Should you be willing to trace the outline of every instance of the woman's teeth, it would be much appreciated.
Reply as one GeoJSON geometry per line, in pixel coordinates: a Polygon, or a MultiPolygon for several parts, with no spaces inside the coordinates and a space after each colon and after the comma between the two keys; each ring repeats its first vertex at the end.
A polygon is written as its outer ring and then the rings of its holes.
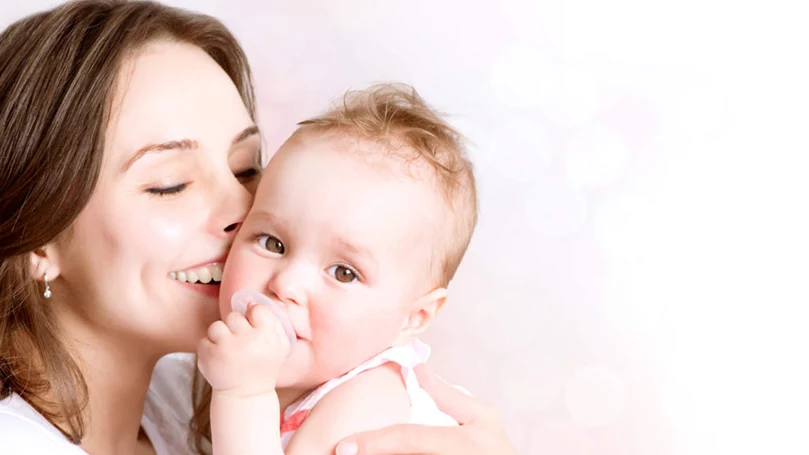
{"type": "Polygon", "coordinates": [[[171,272],[169,275],[170,278],[181,282],[194,283],[200,283],[207,284],[212,282],[217,283],[221,282],[222,276],[222,266],[219,264],[211,264],[213,265],[204,266],[177,272],[171,272]]]}

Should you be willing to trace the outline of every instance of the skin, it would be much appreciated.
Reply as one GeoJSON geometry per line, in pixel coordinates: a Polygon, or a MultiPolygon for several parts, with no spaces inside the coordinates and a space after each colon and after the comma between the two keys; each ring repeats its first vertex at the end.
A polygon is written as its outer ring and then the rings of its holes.
{"type": "MultiPolygon", "coordinates": [[[[416,178],[406,176],[404,160],[390,157],[377,143],[303,130],[286,142],[267,166],[254,204],[231,251],[225,271],[220,308],[224,322],[215,323],[200,346],[200,367],[214,389],[212,424],[216,455],[265,453],[270,445],[282,453],[266,429],[278,427],[278,412],[319,385],[346,372],[389,347],[403,345],[416,339],[429,325],[444,304],[447,289],[431,287],[435,280],[429,267],[436,230],[442,229],[447,207],[429,177],[429,170],[416,167],[416,178]],[[282,305],[299,339],[287,359],[288,344],[279,325],[261,322],[273,318],[263,306],[254,307],[246,318],[230,310],[230,296],[238,289],[258,290],[282,305]]],[[[409,403],[400,374],[392,367],[370,371],[331,392],[316,407],[292,439],[286,454],[329,454],[341,438],[359,431],[408,421],[409,403]]]]}
{"type": "Polygon", "coordinates": [[[284,363],[277,382],[283,407],[318,385],[342,374],[388,347],[407,344],[424,331],[444,303],[446,289],[434,289],[428,264],[434,247],[431,237],[442,226],[439,221],[446,212],[439,194],[428,182],[404,176],[396,159],[382,161],[378,145],[327,134],[297,134],[282,146],[266,169],[254,204],[230,254],[223,281],[220,309],[224,319],[230,312],[230,297],[236,290],[246,288],[260,291],[282,304],[298,337],[291,356],[284,363]]]}
{"type": "Polygon", "coordinates": [[[511,444],[501,422],[501,418],[497,410],[491,406],[479,402],[446,383],[429,370],[428,366],[422,365],[416,369],[420,384],[436,402],[440,410],[454,418],[460,425],[456,427],[435,427],[416,425],[396,425],[357,434],[345,439],[336,448],[336,455],[407,455],[430,454],[452,455],[487,454],[517,455],[517,451],[511,444]]]}
{"type": "Polygon", "coordinates": [[[91,453],[149,453],[150,445],[138,431],[152,368],[160,356],[173,351],[192,351],[210,323],[218,319],[217,292],[169,279],[170,272],[223,260],[250,205],[255,186],[260,140],[256,133],[233,145],[233,140],[253,124],[232,81],[200,48],[173,43],[153,43],[123,64],[106,138],[103,167],[95,193],[68,233],[33,256],[35,269],[51,279],[52,299],[64,336],[78,358],[88,383],[90,424],[82,448],[91,453]],[[143,146],[190,138],[198,144],[194,149],[153,152],[145,154],[125,168],[143,146]]]}
{"type": "MultiPolygon", "coordinates": [[[[90,418],[82,448],[90,453],[143,454],[155,453],[139,427],[151,373],[157,360],[167,352],[192,351],[218,316],[218,289],[211,285],[191,285],[173,280],[169,274],[201,265],[223,261],[249,208],[255,188],[260,136],[243,134],[254,126],[232,82],[213,60],[193,46],[167,42],[148,44],[122,66],[106,138],[103,167],[95,193],[71,229],[56,241],[32,253],[32,271],[42,279],[47,274],[53,294],[51,301],[65,340],[80,365],[90,393],[87,414],[90,418]],[[135,160],[138,151],[149,145],[192,140],[194,147],[149,152],[135,160]]],[[[496,418],[471,426],[460,442],[456,433],[436,432],[419,441],[421,453],[507,453],[508,442],[482,430],[500,429],[496,418]],[[482,447],[497,448],[493,451],[474,452],[464,441],[479,441],[482,434],[489,435],[482,447]]],[[[409,439],[431,429],[415,427],[404,430],[397,427],[380,434],[358,435],[361,453],[398,453],[381,444],[394,438],[409,439]],[[378,442],[381,452],[365,449],[378,442]]]]}

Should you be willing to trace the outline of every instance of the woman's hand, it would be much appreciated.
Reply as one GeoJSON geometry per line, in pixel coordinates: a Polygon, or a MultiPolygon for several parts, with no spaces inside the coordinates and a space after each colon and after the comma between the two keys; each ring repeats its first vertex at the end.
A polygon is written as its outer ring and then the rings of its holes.
{"type": "Polygon", "coordinates": [[[433,397],[440,409],[460,423],[459,427],[441,427],[403,424],[353,435],[339,444],[336,451],[336,455],[410,455],[425,454],[448,455],[518,455],[509,441],[496,410],[475,400],[446,383],[430,372],[426,366],[420,366],[417,371],[421,386],[433,397]]]}

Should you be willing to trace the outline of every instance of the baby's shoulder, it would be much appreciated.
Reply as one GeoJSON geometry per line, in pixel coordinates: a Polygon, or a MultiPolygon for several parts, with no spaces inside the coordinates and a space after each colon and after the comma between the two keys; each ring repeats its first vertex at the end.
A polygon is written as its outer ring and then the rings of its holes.
{"type": "Polygon", "coordinates": [[[325,409],[351,409],[358,405],[368,413],[385,412],[403,422],[407,421],[410,406],[410,402],[405,383],[401,374],[401,367],[394,363],[389,363],[361,372],[355,377],[339,385],[323,397],[315,406],[312,413],[319,408],[326,412],[325,409]]]}
{"type": "Polygon", "coordinates": [[[410,411],[410,400],[400,372],[400,367],[395,364],[387,364],[364,371],[330,391],[315,404],[292,439],[287,452],[291,454],[323,453],[331,451],[337,443],[346,437],[356,433],[408,422],[410,411]]]}

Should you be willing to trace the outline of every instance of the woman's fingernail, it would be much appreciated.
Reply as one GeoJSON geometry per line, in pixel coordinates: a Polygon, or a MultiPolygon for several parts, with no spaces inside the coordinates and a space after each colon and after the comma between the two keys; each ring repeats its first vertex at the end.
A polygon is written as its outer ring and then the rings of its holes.
{"type": "Polygon", "coordinates": [[[356,443],[352,442],[343,442],[338,445],[336,451],[336,455],[358,455],[358,447],[356,443]]]}
{"type": "Polygon", "coordinates": [[[436,374],[435,377],[439,380],[452,387],[468,396],[473,396],[471,392],[462,386],[453,384],[445,380],[436,374]]]}
{"type": "Polygon", "coordinates": [[[454,388],[468,396],[472,397],[473,396],[471,392],[467,389],[459,385],[452,385],[454,388]]]}

